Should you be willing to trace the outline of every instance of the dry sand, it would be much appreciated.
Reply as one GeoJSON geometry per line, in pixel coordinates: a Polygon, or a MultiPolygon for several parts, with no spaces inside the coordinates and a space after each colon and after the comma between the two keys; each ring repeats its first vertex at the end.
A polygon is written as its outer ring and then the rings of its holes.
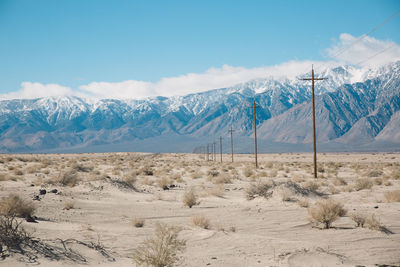
{"type": "Polygon", "coordinates": [[[319,154],[320,179],[312,179],[312,154],[267,154],[259,156],[259,169],[254,171],[253,155],[235,155],[235,162],[230,164],[230,155],[224,155],[223,163],[206,161],[198,154],[184,154],[106,153],[102,154],[6,155],[0,156],[0,198],[14,193],[36,204],[37,223],[23,222],[23,226],[36,238],[59,247],[62,240],[72,239],[90,244],[97,244],[104,248],[109,257],[74,241],[66,244],[77,253],[58,260],[47,258],[42,255],[30,262],[26,256],[19,254],[6,254],[0,261],[0,266],[66,266],[84,264],[91,266],[135,266],[132,256],[133,250],[154,233],[155,225],[159,222],[182,227],[179,238],[186,240],[186,250],[179,255],[180,259],[176,266],[351,266],[400,265],[400,202],[387,202],[384,193],[400,189],[400,153],[359,154],[319,154]],[[276,187],[269,199],[258,197],[252,200],[246,200],[246,189],[252,184],[273,180],[278,183],[293,181],[303,188],[315,188],[329,198],[342,203],[349,213],[334,222],[331,229],[321,229],[310,222],[307,208],[300,207],[298,200],[308,200],[311,205],[322,198],[314,195],[302,196],[281,186],[276,187]],[[356,227],[350,216],[354,212],[375,215],[388,232],[356,227]],[[75,168],[79,181],[76,186],[62,186],[53,182],[71,168],[75,168]],[[188,188],[193,188],[199,197],[200,204],[191,208],[185,207],[182,201],[183,195],[188,188]],[[210,220],[211,228],[205,229],[191,224],[191,218],[199,213],[210,220]],[[371,189],[354,190],[357,178],[369,178],[374,184],[371,189]],[[133,172],[138,173],[133,190],[120,181],[133,172]],[[165,191],[157,183],[164,178],[176,186],[165,191]],[[131,225],[134,218],[142,218],[146,221],[142,229],[131,225]],[[46,189],[48,193],[39,196],[40,200],[32,200],[40,189],[46,189]],[[348,185],[337,185],[338,176],[348,185]],[[49,193],[53,189],[57,189],[59,193],[49,193]],[[288,201],[281,200],[289,194],[288,201]],[[73,208],[65,209],[69,203],[73,208]]]}

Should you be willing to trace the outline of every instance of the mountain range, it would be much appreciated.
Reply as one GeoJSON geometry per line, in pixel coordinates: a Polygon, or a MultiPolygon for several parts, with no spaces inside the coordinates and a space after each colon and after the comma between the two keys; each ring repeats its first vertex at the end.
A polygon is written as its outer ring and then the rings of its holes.
{"type": "MultiPolygon", "coordinates": [[[[182,96],[149,98],[144,100],[124,99],[87,99],[71,96],[5,100],[0,101],[0,152],[6,153],[23,152],[97,152],[120,151],[175,152],[191,152],[194,148],[211,142],[222,136],[227,143],[231,126],[234,130],[236,152],[252,152],[251,140],[253,133],[253,112],[250,107],[254,99],[259,107],[256,114],[257,130],[261,152],[310,151],[312,139],[311,84],[298,78],[308,77],[311,73],[305,73],[295,78],[277,77],[254,80],[231,87],[182,96]]],[[[349,66],[322,69],[317,75],[328,79],[316,83],[316,112],[317,140],[322,151],[400,151],[400,62],[395,62],[376,69],[361,69],[349,66]]]]}

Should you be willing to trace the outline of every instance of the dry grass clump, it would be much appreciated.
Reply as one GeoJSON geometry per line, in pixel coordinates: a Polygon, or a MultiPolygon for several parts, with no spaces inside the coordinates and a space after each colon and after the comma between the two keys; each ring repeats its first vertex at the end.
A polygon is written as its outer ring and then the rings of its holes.
{"type": "Polygon", "coordinates": [[[132,186],[134,186],[137,180],[137,177],[135,172],[130,172],[132,173],[127,174],[123,177],[123,181],[127,183],[132,186]]]}
{"type": "Polygon", "coordinates": [[[57,180],[57,182],[64,186],[68,186],[72,187],[78,184],[79,181],[77,172],[74,170],[69,170],[61,174],[60,175],[57,180]]]}
{"type": "Polygon", "coordinates": [[[171,184],[171,183],[170,179],[166,177],[162,177],[162,178],[157,180],[157,184],[159,187],[164,189],[165,188],[170,186],[171,184]]]}
{"type": "Polygon", "coordinates": [[[393,190],[395,191],[390,191],[385,193],[384,196],[385,197],[387,202],[400,202],[400,190],[393,190]]]}
{"type": "Polygon", "coordinates": [[[227,184],[232,182],[231,179],[228,174],[222,174],[220,175],[211,181],[214,183],[217,184],[227,184]]]}
{"type": "Polygon", "coordinates": [[[365,224],[366,225],[368,229],[373,230],[385,232],[390,232],[386,227],[382,225],[380,221],[376,218],[374,214],[371,215],[371,216],[366,219],[365,224]]]}
{"type": "Polygon", "coordinates": [[[87,166],[80,164],[75,163],[72,165],[72,169],[76,171],[77,172],[90,172],[95,168],[92,166],[87,166]]]}
{"type": "Polygon", "coordinates": [[[262,197],[267,198],[271,197],[272,193],[273,192],[269,190],[275,186],[274,182],[261,182],[259,183],[253,183],[247,188],[245,192],[246,194],[246,198],[249,200],[251,200],[257,197],[262,197]]]}
{"type": "Polygon", "coordinates": [[[190,190],[186,191],[183,197],[183,201],[184,205],[189,207],[190,209],[193,206],[201,204],[200,203],[198,200],[198,198],[193,189],[188,189],[190,190]]]}
{"type": "Polygon", "coordinates": [[[201,178],[203,175],[204,174],[200,171],[194,171],[196,172],[192,173],[191,178],[196,179],[201,178]]]}
{"type": "Polygon", "coordinates": [[[66,201],[64,204],[64,208],[62,209],[67,210],[74,209],[75,205],[75,201],[71,200],[66,201]]]}
{"type": "Polygon", "coordinates": [[[219,186],[215,186],[207,190],[208,195],[210,195],[222,198],[223,197],[225,192],[224,187],[223,185],[217,185],[219,186]]]}
{"type": "Polygon", "coordinates": [[[155,236],[151,238],[146,239],[139,247],[134,250],[133,257],[135,263],[139,266],[143,265],[160,267],[171,266],[175,264],[179,260],[178,253],[183,252],[185,248],[186,244],[186,240],[179,240],[178,236],[180,229],[176,227],[168,226],[165,224],[160,224],[160,223],[156,225],[155,236]]]}
{"type": "Polygon", "coordinates": [[[280,190],[281,201],[282,200],[284,202],[295,201],[295,199],[293,199],[293,195],[291,190],[285,187],[280,190]]]}
{"type": "Polygon", "coordinates": [[[339,190],[333,185],[329,185],[328,189],[331,194],[337,194],[341,191],[339,190]]]}
{"type": "Polygon", "coordinates": [[[243,173],[245,177],[249,177],[253,175],[253,173],[254,173],[252,169],[247,167],[247,168],[244,169],[243,173]]]}
{"type": "Polygon", "coordinates": [[[309,207],[309,203],[308,199],[304,198],[299,200],[297,201],[299,202],[297,202],[299,206],[305,208],[309,207]]]}
{"type": "Polygon", "coordinates": [[[362,179],[357,179],[354,189],[357,191],[359,191],[365,189],[371,189],[373,185],[373,183],[370,179],[366,178],[360,178],[362,179]]]}
{"type": "Polygon", "coordinates": [[[351,215],[351,219],[356,223],[356,227],[364,227],[364,225],[367,219],[367,216],[364,214],[358,213],[354,213],[352,214],[351,215]]]}
{"type": "Polygon", "coordinates": [[[303,188],[310,190],[311,190],[315,191],[319,189],[320,185],[319,183],[313,181],[310,181],[306,182],[303,186],[303,188]]]}
{"type": "Polygon", "coordinates": [[[15,169],[14,172],[14,174],[20,176],[24,175],[24,172],[23,171],[19,169],[15,169]]]}
{"type": "Polygon", "coordinates": [[[191,218],[191,222],[196,226],[200,227],[204,229],[209,229],[210,227],[210,222],[208,218],[207,219],[204,215],[198,214],[200,215],[195,215],[191,218]]]}
{"type": "Polygon", "coordinates": [[[215,168],[212,169],[207,172],[209,173],[207,173],[209,177],[216,177],[220,174],[219,173],[215,168]]]}
{"type": "Polygon", "coordinates": [[[367,173],[366,175],[371,178],[379,177],[383,175],[383,171],[381,170],[372,170],[368,172],[367,173]]]}
{"type": "Polygon", "coordinates": [[[330,200],[324,200],[316,202],[314,206],[309,208],[308,211],[309,215],[311,216],[310,220],[315,223],[320,223],[324,224],[325,228],[325,229],[329,229],[331,226],[332,222],[345,215],[347,211],[344,209],[342,204],[329,199],[330,200]]]}
{"type": "Polygon", "coordinates": [[[333,184],[336,186],[343,186],[347,185],[347,182],[343,179],[345,178],[338,177],[333,180],[333,184]]]}
{"type": "Polygon", "coordinates": [[[18,179],[15,177],[13,177],[5,173],[0,173],[0,181],[6,181],[11,180],[15,181],[18,179]]]}
{"type": "Polygon", "coordinates": [[[21,217],[24,218],[31,217],[35,210],[35,207],[32,202],[24,200],[20,197],[19,196],[14,194],[11,194],[6,197],[3,197],[0,203],[0,215],[11,216],[21,217]]]}
{"type": "Polygon", "coordinates": [[[134,218],[132,221],[132,225],[136,227],[136,228],[140,228],[144,226],[145,223],[145,219],[141,218],[134,218]]]}

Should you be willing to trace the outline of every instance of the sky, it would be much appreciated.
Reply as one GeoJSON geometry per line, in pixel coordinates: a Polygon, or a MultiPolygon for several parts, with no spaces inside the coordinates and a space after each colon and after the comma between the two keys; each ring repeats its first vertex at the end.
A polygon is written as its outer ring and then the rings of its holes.
{"type": "Polygon", "coordinates": [[[104,98],[142,98],[159,95],[167,96],[181,95],[230,86],[253,79],[271,76],[294,76],[309,70],[312,64],[330,66],[337,64],[350,64],[361,67],[375,67],[400,59],[400,15],[394,18],[365,38],[348,48],[346,52],[338,55],[339,50],[353,43],[361,36],[371,31],[400,9],[400,0],[359,0],[293,1],[243,0],[160,1],[146,0],[139,1],[105,0],[0,0],[0,99],[29,98],[63,95],[104,98]]]}

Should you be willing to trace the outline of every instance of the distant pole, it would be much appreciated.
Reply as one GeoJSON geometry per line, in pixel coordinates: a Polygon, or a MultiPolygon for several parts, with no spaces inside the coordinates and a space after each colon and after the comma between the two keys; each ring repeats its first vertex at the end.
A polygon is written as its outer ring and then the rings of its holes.
{"type": "Polygon", "coordinates": [[[231,142],[231,153],[232,163],[234,162],[233,151],[233,136],[232,134],[234,130],[233,131],[231,126],[230,131],[229,129],[231,140],[230,138],[231,142]]]}
{"type": "Polygon", "coordinates": [[[258,168],[257,150],[257,140],[256,123],[256,108],[259,108],[259,106],[256,106],[255,100],[253,100],[253,105],[249,108],[253,108],[254,122],[254,140],[255,148],[254,152],[255,156],[255,167],[258,168]]]}
{"type": "Polygon", "coordinates": [[[317,80],[324,80],[328,78],[315,78],[314,75],[314,70],[312,65],[312,77],[310,78],[304,78],[300,80],[311,80],[312,82],[312,110],[313,130],[313,151],[314,171],[314,178],[316,178],[318,177],[317,168],[317,161],[316,134],[315,112],[315,99],[314,86],[314,82],[317,80]]]}
{"type": "Polygon", "coordinates": [[[220,136],[220,160],[222,164],[222,136],[220,136]]]}
{"type": "Polygon", "coordinates": [[[213,158],[215,162],[216,160],[216,143],[214,140],[213,145],[213,154],[214,152],[213,158]]]}
{"type": "Polygon", "coordinates": [[[207,144],[207,150],[206,148],[207,152],[207,161],[209,161],[209,144],[207,144]]]}

